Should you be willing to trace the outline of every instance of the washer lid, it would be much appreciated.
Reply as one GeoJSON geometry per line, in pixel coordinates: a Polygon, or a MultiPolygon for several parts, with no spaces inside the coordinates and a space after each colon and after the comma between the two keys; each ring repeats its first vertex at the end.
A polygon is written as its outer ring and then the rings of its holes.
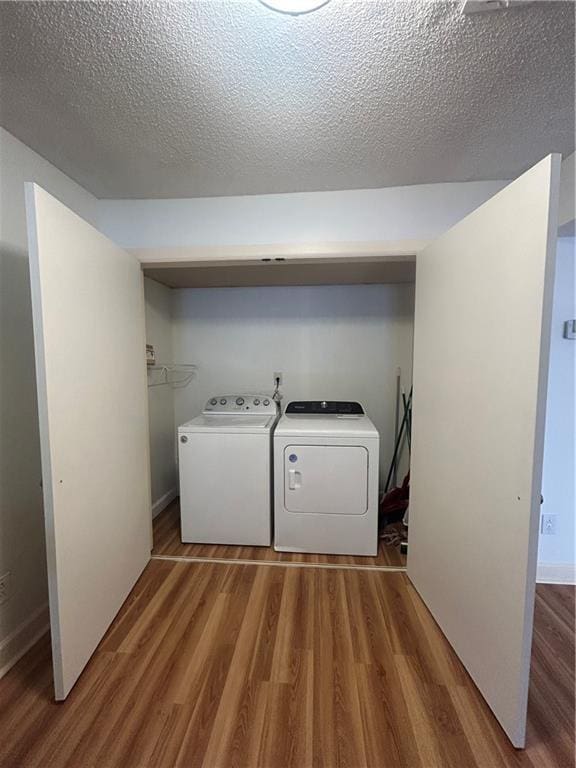
{"type": "Polygon", "coordinates": [[[309,415],[285,414],[279,421],[275,430],[275,437],[315,437],[325,438],[330,437],[340,437],[349,439],[364,438],[378,438],[379,434],[370,419],[364,415],[309,415]]]}
{"type": "Polygon", "coordinates": [[[220,415],[203,413],[178,428],[179,433],[217,432],[230,434],[235,433],[263,433],[268,431],[273,427],[276,417],[269,414],[224,414],[220,415]]]}

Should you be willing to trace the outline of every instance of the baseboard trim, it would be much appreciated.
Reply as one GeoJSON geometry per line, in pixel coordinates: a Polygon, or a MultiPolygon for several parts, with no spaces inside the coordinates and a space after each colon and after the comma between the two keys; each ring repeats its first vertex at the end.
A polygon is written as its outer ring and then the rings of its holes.
{"type": "Polygon", "coordinates": [[[20,659],[48,630],[50,626],[48,603],[41,606],[27,619],[19,625],[16,629],[0,642],[0,680],[20,659]]]}
{"type": "Polygon", "coordinates": [[[550,584],[559,584],[576,585],[576,564],[570,563],[563,563],[559,564],[549,563],[539,563],[537,567],[537,583],[550,584]]]}
{"type": "Polygon", "coordinates": [[[155,518],[159,514],[175,499],[178,494],[178,490],[175,486],[152,504],[152,517],[155,518]]]}

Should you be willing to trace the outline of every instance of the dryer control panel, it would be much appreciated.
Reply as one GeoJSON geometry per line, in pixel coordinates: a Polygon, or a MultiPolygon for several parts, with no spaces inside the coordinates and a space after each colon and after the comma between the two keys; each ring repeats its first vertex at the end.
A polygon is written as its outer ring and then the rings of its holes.
{"type": "Polygon", "coordinates": [[[286,414],[319,415],[363,415],[364,411],[360,403],[348,401],[291,401],[286,408],[286,414]]]}
{"type": "Polygon", "coordinates": [[[215,395],[209,399],[204,408],[204,413],[219,414],[242,413],[267,413],[274,414],[277,410],[277,406],[271,395],[267,394],[238,394],[215,395]]]}

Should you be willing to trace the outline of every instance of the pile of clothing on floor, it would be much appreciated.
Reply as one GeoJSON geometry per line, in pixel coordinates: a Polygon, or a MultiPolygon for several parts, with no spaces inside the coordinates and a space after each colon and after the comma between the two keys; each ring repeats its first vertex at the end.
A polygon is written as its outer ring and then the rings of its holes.
{"type": "Polygon", "coordinates": [[[382,496],[380,501],[379,510],[379,534],[385,545],[395,546],[399,546],[405,537],[396,525],[393,530],[386,530],[388,526],[398,523],[402,523],[407,527],[408,518],[409,496],[409,472],[405,477],[401,486],[392,489],[382,496]]]}

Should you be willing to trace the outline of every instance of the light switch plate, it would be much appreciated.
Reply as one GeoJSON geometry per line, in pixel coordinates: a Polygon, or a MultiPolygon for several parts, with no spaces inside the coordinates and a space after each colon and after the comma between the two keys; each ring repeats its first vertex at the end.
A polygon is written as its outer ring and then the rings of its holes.
{"type": "Polygon", "coordinates": [[[571,340],[576,340],[576,319],[571,320],[564,321],[564,338],[571,340]]]}

